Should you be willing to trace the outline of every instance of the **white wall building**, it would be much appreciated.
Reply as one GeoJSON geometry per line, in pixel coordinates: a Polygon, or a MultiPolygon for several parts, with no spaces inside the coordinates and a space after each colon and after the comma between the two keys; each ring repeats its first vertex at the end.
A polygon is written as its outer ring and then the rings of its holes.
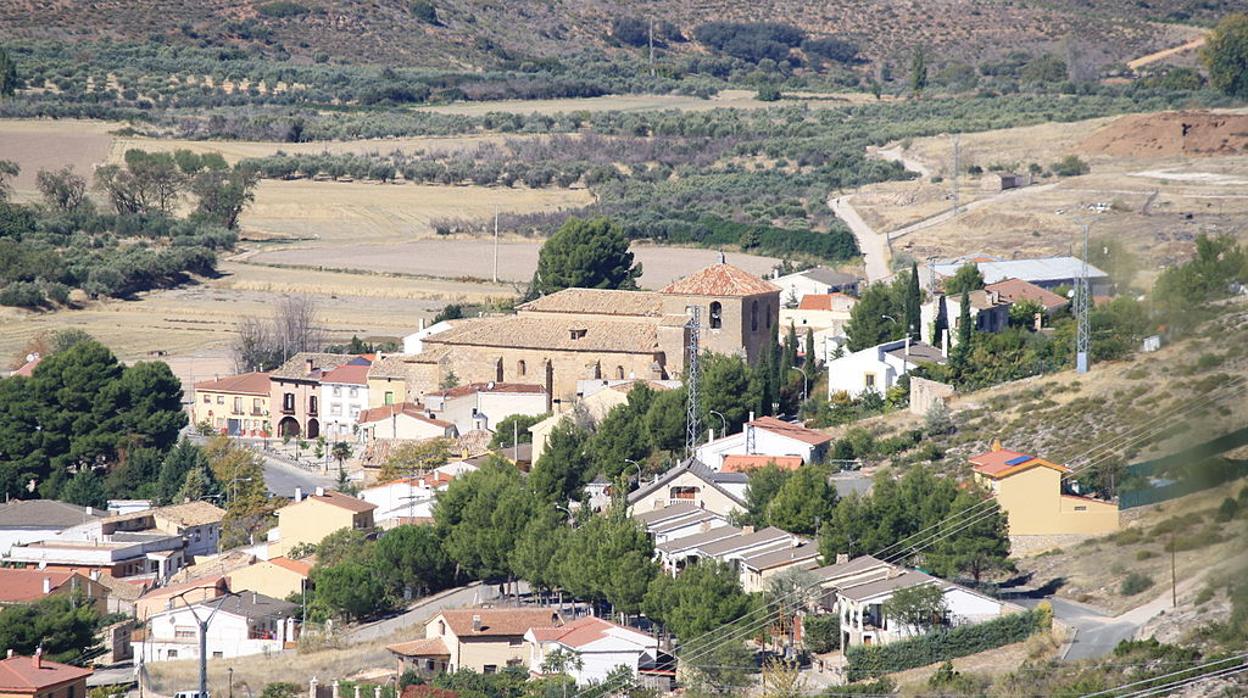
{"type": "MultiPolygon", "coordinates": [[[[780,308],[779,320],[781,333],[787,332],[791,325],[797,333],[799,341],[804,343],[806,330],[830,330],[837,334],[845,334],[845,327],[851,318],[852,310],[859,300],[846,294],[835,293],[833,294],[809,294],[802,297],[796,308],[780,308]]],[[[800,348],[804,351],[805,347],[803,343],[800,348]]]]}
{"type": "Polygon", "coordinates": [[[444,332],[454,327],[455,321],[444,320],[426,327],[426,323],[423,317],[420,321],[420,328],[418,331],[403,337],[403,354],[408,355],[414,355],[422,353],[423,349],[423,340],[428,337],[444,332]]]}
{"type": "Polygon", "coordinates": [[[6,556],[12,546],[54,539],[67,529],[104,518],[107,512],[89,507],[83,507],[52,500],[14,500],[0,504],[0,557],[6,556]]]}
{"type": "Polygon", "coordinates": [[[534,384],[502,383],[489,382],[469,384],[426,394],[424,399],[426,409],[436,418],[453,423],[462,434],[477,429],[492,429],[501,421],[512,415],[539,416],[547,413],[549,408],[547,393],[542,386],[534,384]]]}
{"type": "Polygon", "coordinates": [[[827,363],[829,378],[829,398],[842,391],[853,397],[859,397],[870,390],[883,395],[896,384],[899,378],[923,363],[945,364],[947,360],[942,352],[929,344],[911,342],[908,338],[888,342],[852,353],[827,363]]]}
{"type": "Polygon", "coordinates": [[[829,435],[809,429],[799,424],[788,423],[774,417],[767,416],[746,422],[741,432],[713,440],[696,448],[696,458],[710,468],[717,471],[722,468],[725,455],[800,456],[804,463],[821,462],[826,455],[828,445],[833,439],[829,435]]]}
{"type": "Polygon", "coordinates": [[[375,440],[422,440],[443,437],[454,437],[460,434],[453,423],[434,418],[414,403],[402,403],[371,408],[359,413],[359,441],[366,443],[375,440]]]}
{"type": "Polygon", "coordinates": [[[261,654],[272,654],[284,650],[287,643],[297,641],[299,606],[253,592],[245,592],[236,596],[225,596],[189,606],[180,605],[149,616],[146,639],[134,643],[135,656],[145,663],[199,658],[199,626],[195,618],[206,619],[220,605],[207,630],[207,651],[210,658],[225,658],[261,654]]]}
{"type": "MultiPolygon", "coordinates": [[[[961,318],[961,293],[947,296],[938,296],[921,306],[921,330],[920,335],[923,342],[935,346],[943,346],[944,337],[936,337],[932,335],[938,316],[943,315],[948,332],[949,347],[956,346],[961,318]]],[[[1003,301],[997,292],[983,290],[968,292],[969,313],[974,331],[996,333],[1008,328],[1010,303],[1003,301]]]]}
{"type": "Polygon", "coordinates": [[[445,491],[454,477],[450,475],[434,471],[430,474],[403,478],[366,488],[359,493],[361,498],[377,507],[373,514],[375,525],[386,529],[407,523],[415,523],[432,517],[432,509],[438,493],[445,491]]]}
{"type": "Polygon", "coordinates": [[[581,666],[568,669],[567,673],[580,685],[604,681],[615,668],[622,665],[628,667],[634,675],[655,665],[659,657],[658,640],[653,636],[594,617],[587,616],[558,627],[531,627],[524,637],[530,648],[529,667],[531,673],[540,675],[547,655],[556,651],[571,653],[579,658],[581,666]]]}
{"type": "Polygon", "coordinates": [[[328,441],[350,441],[355,435],[360,414],[369,407],[368,378],[369,365],[344,364],[324,374],[321,378],[321,396],[323,433],[328,441]]]}
{"type": "Polygon", "coordinates": [[[774,278],[771,282],[781,288],[780,300],[783,306],[796,306],[804,296],[840,293],[858,295],[859,280],[857,276],[822,267],[815,267],[803,271],[774,278]]]}

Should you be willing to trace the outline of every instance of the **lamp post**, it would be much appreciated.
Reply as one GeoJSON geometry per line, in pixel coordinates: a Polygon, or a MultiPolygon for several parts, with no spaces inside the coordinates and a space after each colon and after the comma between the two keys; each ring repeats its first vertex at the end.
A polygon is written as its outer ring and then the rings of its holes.
{"type": "Polygon", "coordinates": [[[173,598],[180,598],[193,617],[200,631],[199,640],[199,691],[196,698],[208,698],[207,685],[207,646],[206,635],[208,627],[226,599],[238,595],[232,592],[227,592],[218,599],[215,606],[206,618],[201,619],[193,606],[183,597],[187,594],[198,589],[212,588],[210,587],[194,587],[178,594],[173,598]]]}
{"type": "Polygon", "coordinates": [[[230,481],[231,489],[231,495],[229,501],[229,505],[233,504],[237,495],[237,483],[242,482],[250,482],[254,478],[250,477],[237,478],[237,477],[230,481]]]}
{"type": "Polygon", "coordinates": [[[721,436],[727,436],[727,422],[725,416],[721,413],[715,410],[709,410],[709,413],[713,415],[718,417],[721,421],[722,429],[721,436]]]}
{"type": "MultiPolygon", "coordinates": [[[[625,462],[637,468],[637,472],[638,488],[641,484],[642,470],[643,470],[642,465],[633,459],[625,458],[625,462]]],[[[626,475],[627,473],[627,467],[626,469],[626,475]]]]}
{"type": "Polygon", "coordinates": [[[808,397],[808,386],[809,378],[804,371],[796,367],[790,367],[790,371],[797,371],[803,378],[803,387],[802,402],[804,403],[808,397]]]}

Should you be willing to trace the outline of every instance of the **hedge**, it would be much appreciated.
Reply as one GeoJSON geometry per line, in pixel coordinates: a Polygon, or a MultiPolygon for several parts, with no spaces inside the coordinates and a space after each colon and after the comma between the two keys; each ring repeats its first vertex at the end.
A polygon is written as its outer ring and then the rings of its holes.
{"type": "Polygon", "coordinates": [[[847,675],[850,681],[857,681],[979,653],[1024,640],[1035,632],[1051,628],[1052,612],[1046,603],[1033,610],[1012,614],[987,622],[937,631],[918,637],[885,645],[866,646],[858,645],[847,648],[845,654],[849,664],[847,675]]]}

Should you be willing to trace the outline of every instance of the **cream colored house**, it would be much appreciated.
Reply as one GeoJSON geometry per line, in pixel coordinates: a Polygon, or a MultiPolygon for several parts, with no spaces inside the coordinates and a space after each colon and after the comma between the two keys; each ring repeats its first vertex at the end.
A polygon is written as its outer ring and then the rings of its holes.
{"type": "Polygon", "coordinates": [[[360,440],[365,443],[377,440],[391,440],[414,441],[443,437],[454,438],[460,433],[454,423],[432,417],[423,410],[420,405],[412,403],[400,403],[367,409],[360,413],[358,420],[360,440]]]}
{"type": "Polygon", "coordinates": [[[227,575],[230,589],[235,592],[251,591],[277,599],[286,599],[292,595],[303,591],[313,564],[306,560],[295,560],[285,557],[273,557],[266,561],[262,560],[233,571],[227,575]]]}
{"type": "Polygon", "coordinates": [[[235,436],[268,436],[273,430],[270,414],[271,398],[269,373],[263,372],[251,372],[195,383],[191,407],[191,420],[193,425],[208,424],[215,432],[235,436]]]}
{"type": "Polygon", "coordinates": [[[344,528],[366,530],[374,528],[373,513],[376,506],[363,500],[336,491],[317,488],[315,493],[277,510],[278,526],[269,532],[269,558],[285,556],[299,544],[317,545],[328,535],[344,528]]]}
{"type": "Polygon", "coordinates": [[[524,637],[533,628],[549,628],[563,626],[563,618],[552,608],[465,608],[444,610],[425,621],[424,638],[388,646],[388,650],[400,660],[400,671],[412,668],[421,673],[454,672],[465,669],[487,674],[499,672],[509,666],[527,666],[532,652],[524,637]]]}
{"type": "Polygon", "coordinates": [[[747,507],[745,499],[748,482],[748,475],[741,473],[715,472],[699,461],[691,458],[676,466],[649,483],[643,485],[629,495],[627,499],[630,513],[634,515],[667,507],[676,504],[688,503],[727,518],[734,512],[744,512],[747,507]]]}
{"type": "Polygon", "coordinates": [[[819,566],[820,553],[816,544],[807,542],[774,550],[765,550],[741,559],[738,564],[740,580],[743,590],[747,593],[767,591],[770,579],[791,569],[812,570],[819,566]]]}
{"type": "Polygon", "coordinates": [[[1119,525],[1119,510],[1114,502],[1072,494],[1063,490],[1063,477],[1071,472],[1067,466],[1053,463],[1037,457],[1005,449],[996,442],[992,451],[972,457],[969,461],[973,468],[975,481],[990,491],[1008,517],[1010,535],[1044,535],[1075,534],[1098,535],[1116,531],[1119,525]]]}

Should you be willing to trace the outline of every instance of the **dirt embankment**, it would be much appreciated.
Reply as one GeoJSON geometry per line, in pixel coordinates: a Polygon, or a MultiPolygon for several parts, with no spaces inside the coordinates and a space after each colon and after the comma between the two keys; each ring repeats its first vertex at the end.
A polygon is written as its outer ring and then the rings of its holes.
{"type": "Polygon", "coordinates": [[[1143,158],[1227,155],[1248,153],[1248,114],[1228,114],[1205,112],[1164,112],[1123,117],[1102,128],[1083,141],[1081,151],[1090,155],[1102,155],[1143,158]]]}

